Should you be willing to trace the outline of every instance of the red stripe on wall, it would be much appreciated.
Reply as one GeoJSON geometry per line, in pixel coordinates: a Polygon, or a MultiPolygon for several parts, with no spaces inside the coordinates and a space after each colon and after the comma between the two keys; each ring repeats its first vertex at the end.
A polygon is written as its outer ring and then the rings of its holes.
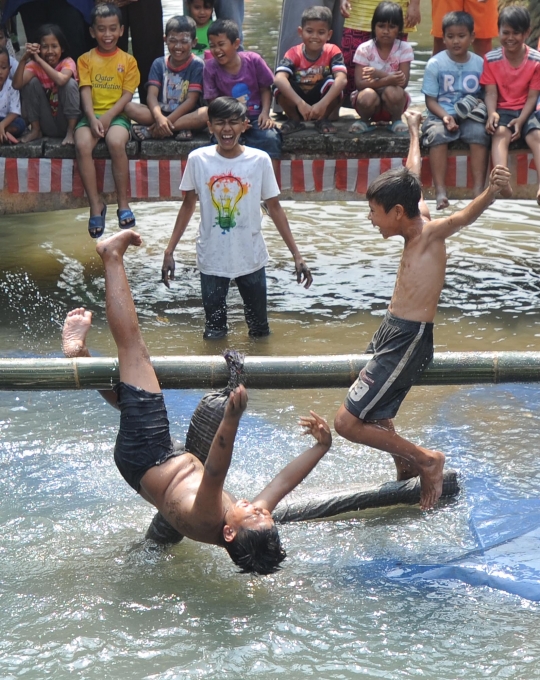
{"type": "Polygon", "coordinates": [[[527,154],[518,154],[515,156],[516,170],[516,181],[518,185],[522,184],[526,185],[528,178],[528,161],[527,154]]]}
{"type": "Polygon", "coordinates": [[[6,182],[9,193],[19,193],[18,173],[17,166],[17,159],[13,158],[7,158],[6,161],[5,170],[6,182]]]}
{"type": "Polygon", "coordinates": [[[291,163],[291,178],[293,191],[299,193],[305,191],[304,176],[303,165],[303,161],[299,160],[293,160],[291,163]]]}
{"type": "Polygon", "coordinates": [[[335,186],[336,190],[342,191],[346,191],[347,187],[347,159],[336,159],[335,180],[335,186]]]}
{"type": "Polygon", "coordinates": [[[358,172],[356,186],[356,192],[358,193],[365,194],[367,190],[368,184],[368,177],[369,159],[358,159],[358,172]]]}
{"type": "Polygon", "coordinates": [[[170,162],[165,160],[160,160],[158,165],[159,179],[159,189],[160,197],[165,197],[167,198],[171,196],[170,179],[170,162]]]}
{"type": "Polygon", "coordinates": [[[51,192],[60,192],[62,187],[61,186],[62,164],[62,159],[51,159],[51,192]]]}
{"type": "Polygon", "coordinates": [[[325,161],[320,159],[313,161],[313,173],[315,189],[316,192],[322,192],[323,186],[323,177],[325,161]]]}

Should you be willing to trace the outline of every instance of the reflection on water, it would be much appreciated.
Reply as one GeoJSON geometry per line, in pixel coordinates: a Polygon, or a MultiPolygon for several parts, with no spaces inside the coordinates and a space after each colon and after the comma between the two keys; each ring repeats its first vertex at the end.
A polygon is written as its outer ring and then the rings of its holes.
{"type": "MultiPolygon", "coordinates": [[[[291,202],[285,204],[298,245],[314,272],[314,285],[307,291],[295,283],[290,254],[267,217],[264,230],[272,259],[268,267],[271,338],[260,341],[249,340],[236,287],[229,294],[229,321],[231,329],[228,339],[211,345],[201,340],[205,317],[200,303],[200,284],[195,262],[196,215],[176,250],[177,276],[169,291],[159,282],[162,260],[179,204],[137,204],[136,212],[144,242],[141,248],[128,251],[127,266],[144,332],[152,354],[214,354],[230,343],[252,354],[312,354],[360,352],[366,346],[390,299],[402,245],[400,239],[383,240],[367,219],[365,203],[320,204],[291,202]]],[[[533,202],[498,201],[475,225],[449,240],[448,274],[436,322],[436,342],[438,350],[540,350],[540,315],[537,304],[540,287],[539,221],[533,202]]],[[[56,352],[58,325],[71,307],[82,304],[94,312],[95,328],[90,338],[93,349],[111,355],[115,351],[105,324],[103,274],[94,243],[84,236],[87,211],[66,211],[44,215],[3,217],[3,270],[0,274],[0,353],[21,351],[56,352]]],[[[116,228],[111,217],[107,231],[116,228]]]]}

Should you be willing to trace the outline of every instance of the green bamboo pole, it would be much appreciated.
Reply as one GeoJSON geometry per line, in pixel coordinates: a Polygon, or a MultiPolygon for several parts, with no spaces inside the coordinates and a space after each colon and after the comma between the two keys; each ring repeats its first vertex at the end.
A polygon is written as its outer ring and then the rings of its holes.
{"type": "MultiPolygon", "coordinates": [[[[41,390],[108,389],[119,381],[118,363],[116,359],[108,358],[53,359],[48,358],[18,359],[0,359],[0,390],[41,390]]],[[[347,387],[355,380],[360,370],[369,359],[369,355],[323,355],[319,356],[262,357],[252,356],[245,359],[246,386],[253,388],[316,388],[347,387]]],[[[540,352],[438,352],[417,384],[438,385],[515,382],[540,382],[540,352]]],[[[154,357],[152,361],[163,388],[184,389],[212,389],[224,387],[228,376],[225,360],[220,356],[170,356],[166,357],[154,357]]]]}

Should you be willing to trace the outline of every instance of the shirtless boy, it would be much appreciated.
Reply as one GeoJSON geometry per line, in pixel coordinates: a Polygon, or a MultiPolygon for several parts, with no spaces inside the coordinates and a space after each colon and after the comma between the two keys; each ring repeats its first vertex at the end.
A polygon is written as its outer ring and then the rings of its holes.
{"type": "MultiPolygon", "coordinates": [[[[96,250],[103,260],[105,271],[107,319],[118,350],[120,382],[114,390],[101,392],[103,396],[121,411],[120,429],[115,448],[115,461],[123,477],[146,500],[155,506],[172,526],[183,535],[194,540],[224,547],[234,562],[245,572],[267,574],[276,571],[286,555],[282,547],[271,513],[280,500],[296,487],[309,473],[330,448],[332,439],[328,424],[315,413],[300,419],[300,424],[316,439],[316,443],[293,460],[250,502],[244,499],[238,500],[223,488],[231,461],[237,429],[248,400],[244,386],[237,387],[230,395],[222,421],[216,433],[204,466],[194,455],[175,450],[169,432],[169,424],[161,390],[142,337],[123,262],[124,253],[130,245],[139,246],[142,238],[132,230],[127,230],[99,243],[96,250]]],[[[68,314],[63,331],[63,350],[67,357],[90,357],[85,341],[91,322],[91,312],[79,307],[68,314]]]]}
{"type": "Polygon", "coordinates": [[[405,242],[395,287],[385,320],[374,336],[367,350],[373,356],[350,389],[336,416],[334,425],[337,432],[350,441],[373,447],[391,454],[396,465],[398,481],[419,475],[421,483],[421,510],[433,508],[441,495],[445,457],[443,453],[418,446],[397,434],[392,421],[410,388],[429,363],[433,355],[433,322],[444,281],[446,264],[445,240],[465,226],[472,224],[493,201],[499,192],[509,187],[510,171],[502,166],[496,166],[491,172],[487,189],[464,209],[448,217],[431,221],[429,211],[423,199],[419,179],[420,165],[419,130],[421,119],[420,113],[409,111],[404,114],[408,123],[411,141],[406,167],[388,171],[371,183],[367,192],[370,209],[369,218],[385,239],[394,236],[402,236],[405,242]]]}

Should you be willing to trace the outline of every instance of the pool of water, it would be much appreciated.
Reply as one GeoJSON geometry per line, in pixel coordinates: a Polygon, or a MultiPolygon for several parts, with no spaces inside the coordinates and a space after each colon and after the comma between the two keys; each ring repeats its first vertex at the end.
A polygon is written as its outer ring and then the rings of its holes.
{"type": "MultiPolygon", "coordinates": [[[[413,388],[395,423],[406,436],[447,453],[449,466],[460,470],[463,493],[428,514],[412,506],[363,513],[338,521],[283,526],[282,537],[289,556],[281,573],[261,579],[238,574],[223,550],[186,541],[168,551],[155,550],[141,539],[154,512],[120,478],[112,459],[118,416],[92,392],[0,392],[0,589],[3,613],[0,623],[0,677],[112,679],[291,678],[533,678],[540,647],[537,604],[508,593],[458,582],[403,582],[389,576],[395,565],[442,563],[475,547],[468,522],[474,500],[467,481],[480,474],[509,498],[537,498],[540,487],[537,445],[540,403],[536,386],[413,388]]],[[[379,323],[392,289],[401,246],[399,239],[384,241],[368,221],[364,203],[319,204],[285,203],[298,244],[314,272],[314,286],[307,292],[294,282],[290,257],[269,221],[264,229],[272,260],[268,268],[271,336],[263,341],[249,341],[235,289],[230,296],[230,344],[255,356],[361,352],[379,323]]],[[[498,202],[473,226],[450,240],[447,282],[436,321],[436,350],[540,350],[540,254],[540,220],[535,203],[498,202]]],[[[83,210],[3,217],[0,235],[0,355],[5,356],[59,356],[60,325],[68,309],[82,304],[95,312],[89,347],[95,354],[114,355],[114,347],[105,322],[103,270],[86,231],[87,212],[83,210]]],[[[136,213],[144,245],[128,253],[126,264],[144,334],[152,354],[215,354],[226,346],[202,342],[203,321],[194,251],[196,216],[178,247],[177,279],[167,291],[159,281],[162,257],[179,205],[175,203],[137,204],[136,213]]],[[[241,425],[228,487],[238,495],[254,495],[305,443],[296,426],[299,415],[312,408],[331,420],[344,396],[343,390],[251,391],[248,413],[241,425]]],[[[342,487],[352,481],[379,484],[393,477],[390,457],[336,438],[331,451],[305,483],[306,489],[342,487]]],[[[182,438],[200,392],[167,392],[173,433],[182,438]]],[[[111,218],[106,230],[117,229],[111,218]]]]}

